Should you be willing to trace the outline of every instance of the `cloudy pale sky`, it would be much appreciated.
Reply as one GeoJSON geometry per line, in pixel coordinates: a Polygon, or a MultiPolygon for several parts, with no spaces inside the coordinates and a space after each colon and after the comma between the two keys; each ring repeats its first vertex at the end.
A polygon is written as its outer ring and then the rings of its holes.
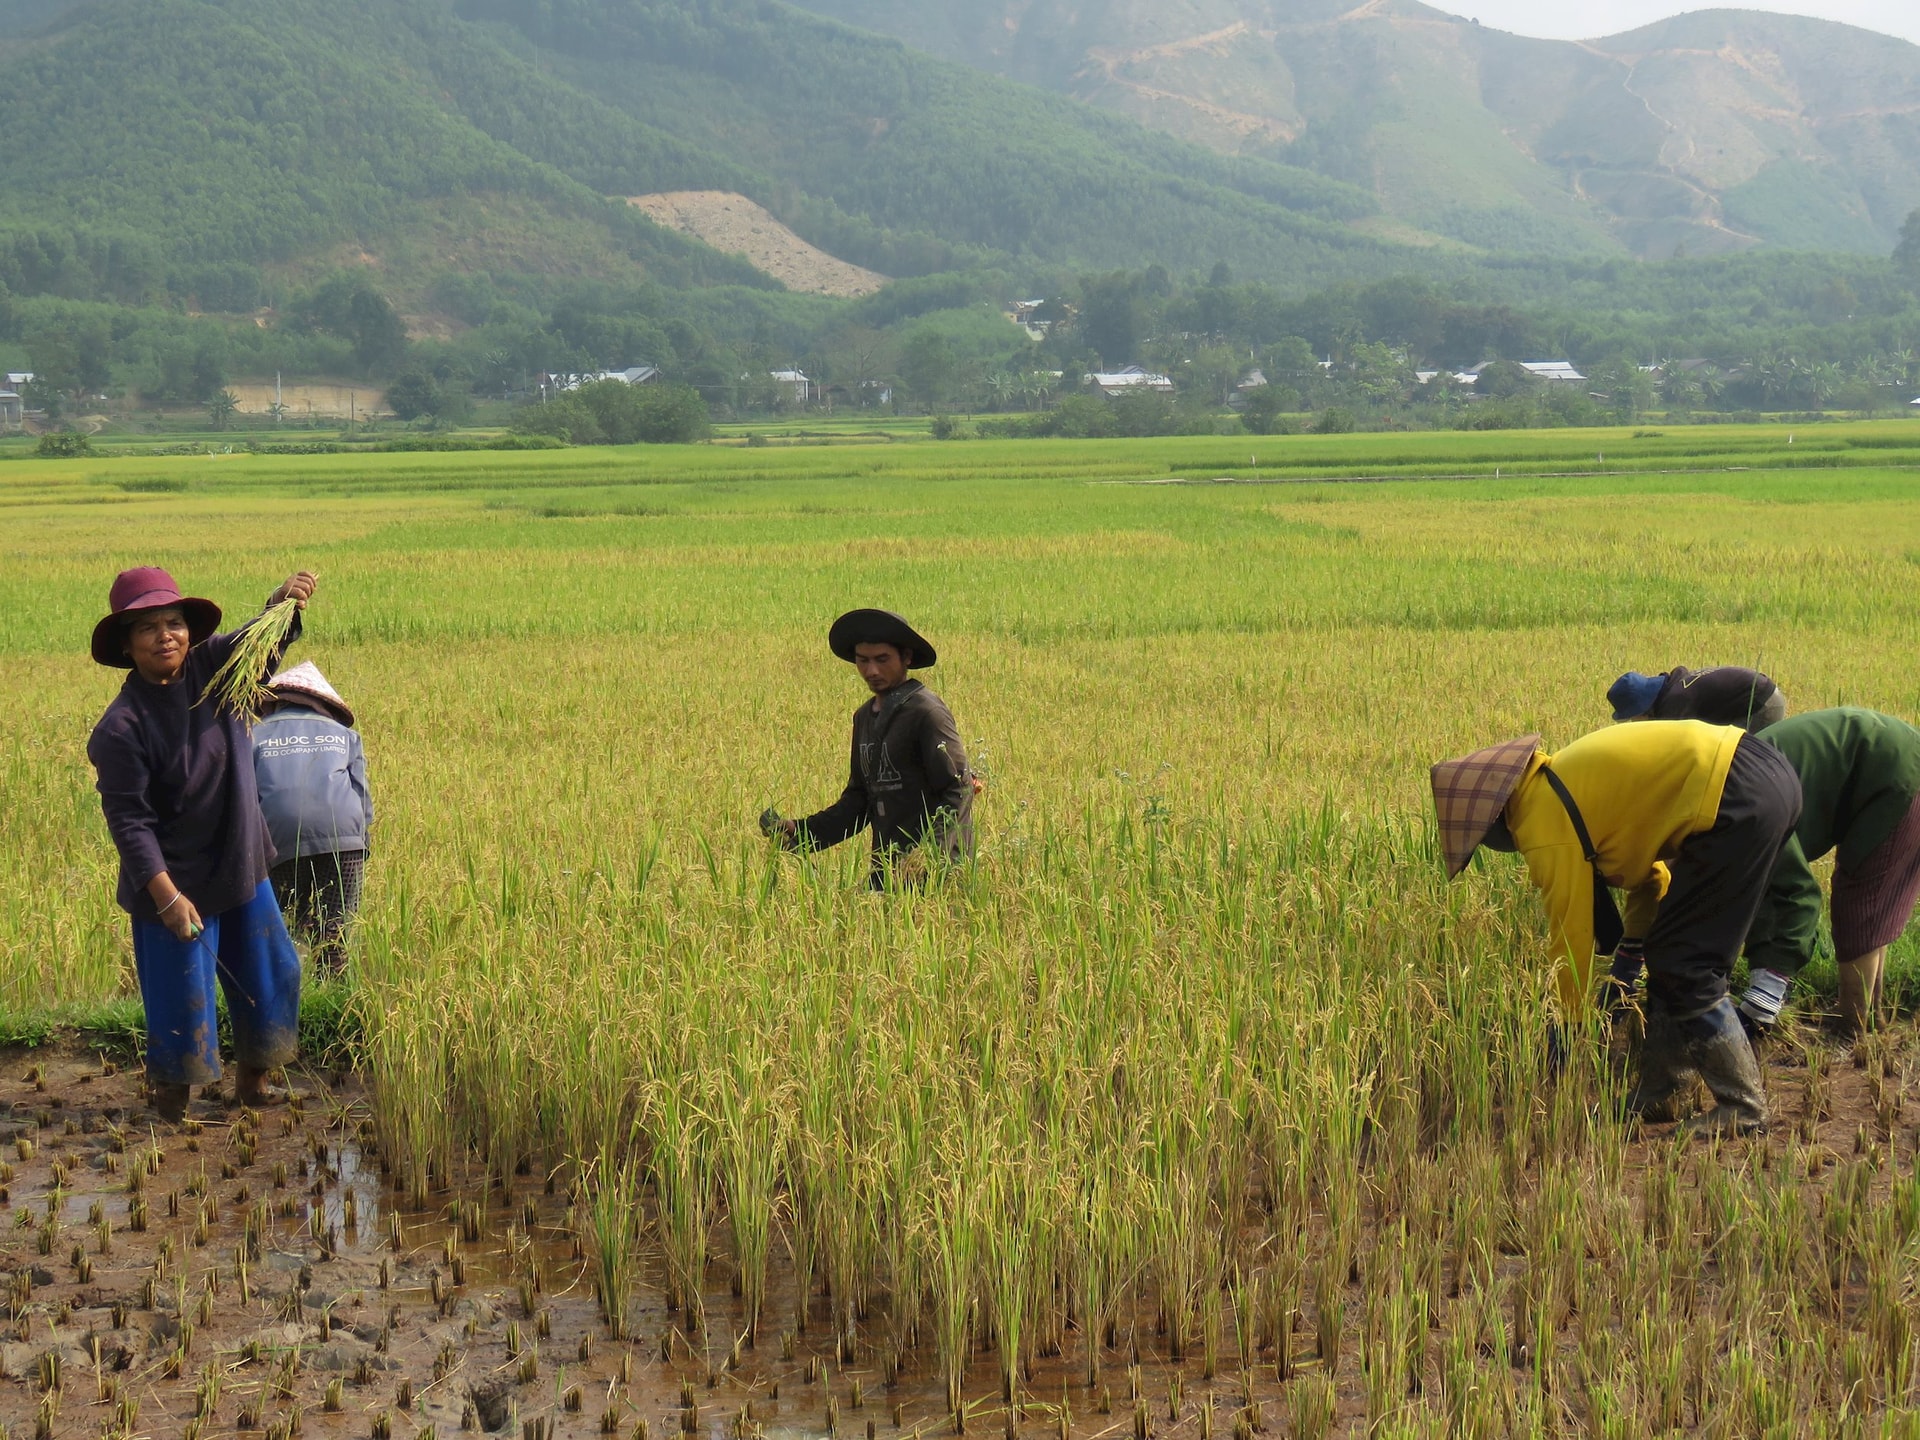
{"type": "Polygon", "coordinates": [[[1554,38],[1588,38],[1614,34],[1682,12],[1704,8],[1745,8],[1799,14],[1838,21],[1920,42],[1920,0],[1732,0],[1723,7],[1677,0],[1428,0],[1439,8],[1480,19],[1482,23],[1524,35],[1554,38]]]}

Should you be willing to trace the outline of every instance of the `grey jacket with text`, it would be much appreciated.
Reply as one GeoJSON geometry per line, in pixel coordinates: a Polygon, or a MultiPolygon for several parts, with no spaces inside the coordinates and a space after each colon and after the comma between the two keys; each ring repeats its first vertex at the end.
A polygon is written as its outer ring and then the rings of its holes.
{"type": "Polygon", "coordinates": [[[374,816],[361,741],[357,731],[311,709],[289,707],[262,718],[252,730],[253,756],[261,809],[275,849],[282,861],[298,856],[366,850],[374,816]]]}

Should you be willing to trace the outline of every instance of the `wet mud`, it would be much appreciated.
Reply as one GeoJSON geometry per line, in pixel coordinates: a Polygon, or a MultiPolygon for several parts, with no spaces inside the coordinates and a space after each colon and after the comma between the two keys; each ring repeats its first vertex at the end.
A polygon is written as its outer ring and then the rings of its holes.
{"type": "MultiPolygon", "coordinates": [[[[791,1271],[778,1247],[760,1341],[751,1347],[735,1334],[742,1316],[723,1255],[710,1264],[706,1328],[689,1335],[687,1314],[666,1308],[664,1274],[646,1269],[624,1337],[611,1338],[594,1296],[583,1234],[568,1196],[538,1175],[413,1211],[381,1167],[363,1092],[351,1076],[294,1071],[295,1103],[252,1112],[196,1098],[187,1126],[168,1126],[143,1107],[140,1075],[88,1051],[0,1052],[0,1436],[102,1439],[439,1440],[464,1432],[534,1440],[611,1435],[627,1440],[809,1436],[921,1440],[955,1429],[927,1345],[892,1376],[875,1347],[836,1354],[829,1299],[810,1293],[804,1330],[791,1271]]],[[[1243,1378],[1228,1335],[1212,1379],[1198,1356],[1170,1363],[1146,1313],[1125,1319],[1098,1389],[1088,1387],[1080,1336],[1030,1368],[1017,1417],[1003,1403],[993,1353],[979,1353],[968,1382],[968,1434],[1088,1440],[1139,1433],[1135,1394],[1156,1440],[1206,1440],[1285,1430],[1286,1394],[1270,1352],[1243,1378]]],[[[1776,1120],[1766,1147],[1814,1152],[1816,1172],[1867,1146],[1888,1146],[1910,1165],[1919,1135],[1903,1084],[1893,1100],[1835,1048],[1822,1086],[1808,1087],[1804,1052],[1775,1053],[1766,1067],[1776,1120]]],[[[1363,1403],[1350,1346],[1339,1384],[1341,1424],[1363,1403]]],[[[1304,1314],[1290,1343],[1295,1374],[1318,1365],[1304,1314]]],[[[1667,1140],[1651,1131],[1631,1148],[1628,1171],[1644,1168],[1667,1140]]],[[[1896,1042],[1905,1067],[1916,1037],[1909,1029],[1896,1042]]]]}

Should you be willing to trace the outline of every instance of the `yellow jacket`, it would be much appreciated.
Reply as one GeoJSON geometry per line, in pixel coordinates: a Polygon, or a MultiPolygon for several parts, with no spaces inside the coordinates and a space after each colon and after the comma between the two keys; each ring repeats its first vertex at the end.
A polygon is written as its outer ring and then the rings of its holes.
{"type": "Polygon", "coordinates": [[[1717,817],[1726,778],[1742,730],[1694,721],[1644,721],[1617,725],[1585,736],[1551,757],[1539,752],[1506,806],[1505,820],[1549,911],[1562,1003],[1574,1015],[1592,991],[1594,878],[1565,807],[1541,772],[1549,763],[1576,802],[1595,846],[1601,871],[1610,886],[1629,891],[1625,920],[1627,935],[1645,937],[1668,886],[1667,866],[1687,838],[1712,828],[1717,817]]]}

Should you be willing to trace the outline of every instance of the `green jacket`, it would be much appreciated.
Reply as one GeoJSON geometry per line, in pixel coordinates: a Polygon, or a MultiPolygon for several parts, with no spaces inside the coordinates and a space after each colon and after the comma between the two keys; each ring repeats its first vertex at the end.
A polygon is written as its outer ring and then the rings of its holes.
{"type": "Polygon", "coordinates": [[[1813,956],[1821,908],[1821,892],[1810,863],[1837,849],[1841,867],[1859,866],[1893,832],[1920,790],[1920,731],[1903,721],[1862,708],[1844,707],[1792,716],[1758,733],[1786,756],[1801,778],[1804,800],[1800,819],[1776,864],[1745,949],[1750,964],[1792,975],[1813,956]]]}

